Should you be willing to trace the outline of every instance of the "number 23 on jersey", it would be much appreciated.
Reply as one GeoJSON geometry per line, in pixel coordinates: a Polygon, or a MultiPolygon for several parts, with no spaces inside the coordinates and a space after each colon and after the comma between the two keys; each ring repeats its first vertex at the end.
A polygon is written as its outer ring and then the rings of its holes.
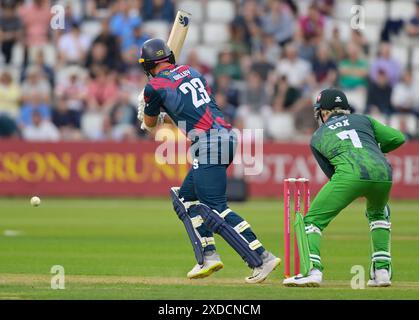
{"type": "Polygon", "coordinates": [[[204,104],[208,103],[212,100],[211,99],[208,93],[205,88],[204,84],[202,83],[201,79],[197,78],[193,78],[193,79],[180,85],[179,87],[180,91],[184,94],[188,94],[191,93],[192,97],[192,102],[196,108],[198,108],[204,104]]]}

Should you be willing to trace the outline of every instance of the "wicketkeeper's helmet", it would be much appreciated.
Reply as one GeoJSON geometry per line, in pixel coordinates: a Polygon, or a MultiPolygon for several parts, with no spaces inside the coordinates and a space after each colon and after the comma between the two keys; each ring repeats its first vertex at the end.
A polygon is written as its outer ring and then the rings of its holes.
{"type": "Polygon", "coordinates": [[[355,111],[351,105],[348,102],[347,98],[344,92],[336,88],[329,88],[320,92],[313,107],[314,107],[314,115],[316,120],[320,120],[324,122],[321,114],[321,110],[335,110],[333,109],[342,110],[349,110],[351,114],[355,111]]]}
{"type": "Polygon", "coordinates": [[[350,110],[351,108],[349,104],[346,96],[344,92],[336,88],[329,88],[320,92],[320,93],[317,97],[316,102],[314,105],[314,109],[331,110],[337,108],[337,109],[350,110]]]}
{"type": "Polygon", "coordinates": [[[146,41],[143,45],[141,51],[139,62],[142,66],[145,72],[148,76],[153,75],[149,72],[154,68],[155,68],[158,63],[167,62],[174,64],[175,62],[175,56],[171,50],[163,40],[155,38],[156,39],[151,39],[146,41]]]}

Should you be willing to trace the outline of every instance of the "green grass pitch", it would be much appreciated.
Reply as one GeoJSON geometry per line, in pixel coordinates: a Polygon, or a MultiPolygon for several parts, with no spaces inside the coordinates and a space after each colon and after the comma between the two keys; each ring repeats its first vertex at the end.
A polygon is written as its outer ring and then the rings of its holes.
{"type": "MultiPolygon", "coordinates": [[[[350,287],[352,265],[363,265],[367,271],[369,260],[369,235],[363,201],[356,202],[346,209],[335,219],[324,233],[322,251],[322,258],[325,265],[325,285],[321,288],[286,288],[282,286],[283,265],[261,285],[244,284],[244,279],[250,272],[240,258],[219,236],[215,237],[225,268],[207,279],[197,280],[188,280],[185,275],[195,263],[193,253],[183,227],[173,211],[169,199],[43,199],[40,207],[34,208],[29,205],[29,199],[2,199],[0,201],[0,299],[235,299],[419,299],[419,201],[392,201],[392,247],[394,276],[392,288],[367,288],[363,290],[355,290],[350,287]],[[65,270],[66,281],[64,290],[54,290],[50,288],[51,276],[50,270],[53,265],[62,265],[65,270]]],[[[265,247],[282,258],[283,252],[283,215],[281,202],[272,200],[255,200],[245,203],[232,203],[231,207],[249,221],[265,247]]]]}

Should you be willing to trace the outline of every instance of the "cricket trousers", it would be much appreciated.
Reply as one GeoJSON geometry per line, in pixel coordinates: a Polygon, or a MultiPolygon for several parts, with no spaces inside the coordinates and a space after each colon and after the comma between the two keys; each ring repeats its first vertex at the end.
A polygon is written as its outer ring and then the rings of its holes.
{"type": "Polygon", "coordinates": [[[326,183],[314,199],[304,220],[306,233],[308,238],[310,253],[310,259],[314,267],[323,271],[323,266],[321,262],[320,247],[322,232],[339,213],[343,209],[356,199],[362,197],[366,197],[366,209],[365,213],[369,223],[371,242],[371,257],[370,274],[375,269],[381,269],[385,268],[389,270],[391,275],[390,230],[390,212],[388,204],[389,195],[392,185],[392,181],[382,181],[350,180],[334,176],[328,183],[326,183]]]}
{"type": "MultiPolygon", "coordinates": [[[[185,178],[179,191],[179,196],[187,202],[198,201],[214,210],[249,243],[249,246],[259,254],[262,254],[265,250],[250,227],[250,224],[228,207],[226,194],[227,182],[227,169],[233,159],[237,143],[236,136],[232,132],[225,135],[212,137],[207,140],[196,143],[195,148],[191,147],[193,163],[192,161],[192,167],[185,178]]],[[[216,250],[213,232],[208,229],[203,223],[202,219],[192,206],[188,211],[190,217],[195,228],[199,233],[204,251],[216,250]]]]}

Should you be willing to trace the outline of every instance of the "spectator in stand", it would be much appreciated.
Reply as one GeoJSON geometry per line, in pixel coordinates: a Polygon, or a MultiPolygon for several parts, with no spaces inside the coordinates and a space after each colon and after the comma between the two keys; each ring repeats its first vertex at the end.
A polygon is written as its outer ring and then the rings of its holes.
{"type": "Polygon", "coordinates": [[[150,20],[163,20],[171,24],[172,24],[175,16],[174,15],[175,8],[172,0],[144,0],[142,10],[141,10],[143,18],[147,21],[150,20]]]}
{"type": "Polygon", "coordinates": [[[15,83],[11,74],[5,69],[0,75],[0,114],[5,114],[9,117],[14,118],[12,119],[17,119],[19,112],[21,93],[20,87],[15,83]]]}
{"type": "Polygon", "coordinates": [[[16,42],[21,41],[23,34],[23,27],[15,6],[14,2],[6,2],[2,7],[2,12],[0,16],[0,35],[1,51],[4,57],[6,65],[11,62],[13,48],[16,42]]]}
{"type": "Polygon", "coordinates": [[[285,76],[290,86],[298,89],[302,89],[304,85],[310,83],[311,79],[311,72],[312,72],[310,63],[307,61],[298,57],[298,54],[296,46],[294,43],[290,43],[285,46],[284,58],[280,59],[277,65],[277,72],[281,77],[285,76]]]}
{"type": "Polygon", "coordinates": [[[87,56],[85,66],[89,71],[92,76],[95,73],[97,69],[106,68],[110,70],[116,70],[116,65],[119,61],[112,60],[107,47],[106,47],[105,43],[101,42],[96,42],[91,48],[87,56]]]}
{"type": "Polygon", "coordinates": [[[412,71],[408,69],[403,74],[401,81],[396,84],[393,89],[391,97],[391,102],[395,110],[402,113],[414,114],[419,118],[419,93],[416,86],[414,84],[412,75],[412,71]]]}
{"type": "Polygon", "coordinates": [[[22,133],[24,140],[31,141],[58,141],[60,138],[60,134],[58,130],[54,125],[49,119],[44,118],[40,112],[35,110],[32,114],[32,119],[31,123],[23,128],[22,133]]]}
{"type": "Polygon", "coordinates": [[[257,1],[253,0],[248,0],[243,2],[240,14],[233,19],[233,24],[239,28],[243,30],[245,42],[248,49],[247,52],[252,52],[256,42],[260,41],[262,23],[261,19],[262,13],[262,7],[258,5],[257,1]]]}
{"type": "Polygon", "coordinates": [[[143,46],[144,42],[150,39],[150,36],[146,33],[144,32],[142,23],[138,25],[137,25],[134,30],[134,40],[133,45],[136,53],[138,53],[140,47],[141,48],[143,46]]]}
{"type": "Polygon", "coordinates": [[[59,59],[60,63],[65,65],[72,64],[80,64],[84,61],[86,57],[87,51],[90,45],[89,37],[82,33],[81,34],[80,26],[76,23],[74,23],[70,32],[64,34],[59,38],[58,45],[58,49],[59,59]]]}
{"type": "Polygon", "coordinates": [[[392,86],[390,80],[390,78],[385,69],[379,69],[377,72],[376,80],[370,79],[368,86],[367,100],[367,104],[366,113],[371,113],[371,109],[379,109],[380,113],[388,117],[392,114],[393,110],[391,104],[392,86]]]}
{"type": "Polygon", "coordinates": [[[95,72],[94,76],[90,81],[88,85],[87,92],[87,105],[89,109],[98,111],[107,112],[112,108],[116,101],[118,93],[118,87],[116,81],[116,76],[114,72],[111,72],[105,68],[98,68],[95,72]]]}
{"type": "Polygon", "coordinates": [[[322,40],[325,22],[323,16],[314,2],[309,8],[307,16],[304,16],[299,19],[299,26],[297,36],[304,41],[309,42],[307,43],[315,44],[322,40]]]}
{"type": "Polygon", "coordinates": [[[222,91],[218,91],[215,95],[215,99],[218,105],[224,116],[226,122],[231,123],[229,124],[234,124],[236,115],[236,107],[229,103],[227,97],[222,91]]]}
{"type": "Polygon", "coordinates": [[[301,97],[301,91],[297,88],[290,86],[286,77],[287,76],[281,76],[275,85],[273,99],[272,104],[274,112],[295,112],[299,109],[298,106],[298,102],[301,97]]]}
{"type": "Polygon", "coordinates": [[[251,70],[258,73],[264,82],[268,81],[268,77],[273,71],[274,73],[275,66],[276,65],[272,64],[268,61],[267,60],[266,55],[262,52],[258,52],[253,55],[251,60],[252,60],[250,67],[251,70]]]}
{"type": "Polygon", "coordinates": [[[239,57],[241,57],[250,54],[250,47],[246,44],[247,40],[246,38],[245,40],[245,31],[239,23],[232,21],[229,26],[230,37],[230,41],[229,41],[232,51],[239,57]]]}
{"type": "Polygon", "coordinates": [[[241,93],[240,98],[240,105],[238,111],[238,115],[241,119],[245,118],[247,113],[252,113],[257,114],[264,113],[265,109],[269,109],[269,96],[264,84],[263,80],[259,74],[254,71],[250,71],[246,78],[246,84],[244,89],[241,93]]]}
{"type": "Polygon", "coordinates": [[[112,33],[119,38],[120,45],[121,51],[126,51],[134,41],[134,30],[142,21],[137,11],[135,15],[131,14],[130,2],[126,0],[119,0],[116,5],[116,12],[111,16],[109,24],[110,24],[110,29],[112,33]]]}
{"type": "Polygon", "coordinates": [[[345,57],[345,43],[342,41],[341,36],[340,30],[338,26],[334,26],[332,30],[332,36],[330,40],[329,40],[327,44],[330,49],[330,54],[332,59],[337,62],[343,60],[345,57]]]}
{"type": "MultiPolygon", "coordinates": [[[[115,65],[117,69],[123,71],[123,67],[119,66],[122,62],[121,54],[117,37],[111,33],[109,23],[109,19],[103,19],[101,22],[101,30],[98,36],[93,40],[92,47],[99,43],[103,44],[105,46],[107,54],[105,60],[109,62],[107,64],[111,63],[115,65]],[[121,63],[118,63],[119,60],[121,63]]],[[[92,59],[91,55],[92,51],[90,50],[88,55],[87,60],[92,59]]]]}
{"type": "Polygon", "coordinates": [[[34,98],[37,101],[42,104],[49,104],[51,96],[51,87],[50,83],[46,80],[42,71],[38,66],[28,66],[27,76],[25,80],[22,85],[22,97],[24,103],[31,103],[34,98]]]}
{"type": "Polygon", "coordinates": [[[208,65],[201,61],[198,54],[196,50],[192,48],[188,53],[187,57],[187,61],[186,63],[199,72],[208,80],[212,80],[211,68],[208,65]]]}
{"type": "Polygon", "coordinates": [[[81,138],[80,127],[80,115],[77,111],[73,110],[68,107],[68,101],[62,96],[56,100],[56,103],[52,110],[52,122],[55,126],[60,132],[61,139],[68,140],[78,140],[81,138]]]}
{"type": "Polygon", "coordinates": [[[401,66],[398,61],[391,57],[391,46],[388,42],[384,42],[380,44],[377,58],[373,61],[370,70],[370,78],[377,82],[377,79],[379,70],[384,70],[388,76],[390,80],[391,85],[395,85],[398,81],[400,77],[401,73],[401,66]]]}
{"type": "Polygon", "coordinates": [[[133,36],[130,41],[132,42],[126,42],[126,46],[125,50],[123,47],[123,54],[125,63],[130,66],[138,66],[138,56],[140,48],[143,46],[144,42],[151,38],[150,37],[149,35],[143,31],[142,23],[140,23],[134,27],[133,36]]]}
{"type": "Polygon", "coordinates": [[[84,110],[87,98],[87,91],[85,79],[84,70],[79,67],[74,66],[69,69],[68,74],[61,83],[57,84],[55,91],[56,96],[60,99],[60,98],[64,99],[69,110],[80,115],[83,110],[84,110]]]}
{"type": "Polygon", "coordinates": [[[19,136],[19,131],[18,127],[16,123],[12,118],[7,115],[0,112],[0,140],[3,138],[9,139],[12,138],[18,138],[19,136]]]}
{"type": "Polygon", "coordinates": [[[370,48],[369,50],[370,45],[368,40],[362,32],[358,29],[352,29],[350,38],[349,42],[354,44],[358,46],[361,48],[364,55],[368,56],[369,52],[370,48]]]}
{"type": "Polygon", "coordinates": [[[337,78],[337,66],[334,60],[330,57],[330,53],[327,44],[322,43],[317,47],[316,54],[312,67],[313,71],[317,84],[323,87],[330,87],[335,85],[337,78]]]}
{"type": "Polygon", "coordinates": [[[268,62],[273,65],[276,65],[281,53],[281,49],[277,42],[272,34],[265,33],[263,36],[262,50],[261,50],[265,56],[267,62],[268,62]]]}
{"type": "Polygon", "coordinates": [[[268,13],[262,17],[262,28],[265,33],[268,33],[273,35],[278,44],[282,46],[292,40],[295,30],[295,22],[294,17],[288,6],[284,1],[280,0],[274,0],[270,2],[269,7],[268,13]]]}
{"type": "Polygon", "coordinates": [[[112,127],[112,138],[118,141],[127,140],[131,140],[135,139],[136,135],[137,116],[136,107],[131,103],[130,98],[130,91],[119,90],[117,101],[110,111],[110,120],[112,127]]]}
{"type": "Polygon", "coordinates": [[[49,120],[51,117],[51,109],[49,105],[40,101],[38,96],[33,96],[30,101],[25,102],[22,106],[20,110],[19,125],[24,127],[32,125],[33,113],[36,112],[45,120],[49,120]]]}
{"type": "Polygon", "coordinates": [[[131,68],[126,72],[118,75],[118,80],[119,91],[124,91],[129,95],[131,104],[137,106],[138,100],[138,92],[144,88],[148,81],[148,79],[144,73],[138,68],[131,68]]]}
{"type": "Polygon", "coordinates": [[[18,9],[18,13],[23,24],[24,28],[24,42],[26,49],[41,48],[48,44],[48,37],[50,29],[50,22],[52,15],[50,8],[49,1],[45,0],[34,0],[31,2],[27,2],[18,9]]]}
{"type": "Polygon", "coordinates": [[[325,16],[332,16],[334,8],[335,0],[316,0],[315,2],[318,8],[320,13],[325,16]]]}
{"type": "Polygon", "coordinates": [[[409,36],[415,37],[419,36],[419,1],[416,1],[415,4],[415,14],[406,25],[406,31],[409,36]]]}
{"type": "MultiPolygon", "coordinates": [[[[32,66],[33,66],[39,69],[47,79],[52,89],[54,87],[55,83],[55,75],[54,70],[50,65],[49,66],[45,60],[45,55],[43,50],[42,50],[37,49],[35,53],[34,61],[32,66]]],[[[28,65],[24,65],[22,69],[21,78],[21,82],[24,82],[27,76],[28,65]]]]}
{"type": "Polygon", "coordinates": [[[62,30],[57,30],[60,34],[67,33],[71,32],[75,24],[76,25],[80,25],[82,22],[82,18],[75,15],[73,10],[73,6],[68,2],[65,6],[64,10],[65,14],[64,19],[64,29],[62,30]]]}
{"type": "Polygon", "coordinates": [[[232,79],[237,80],[241,80],[242,78],[242,74],[240,64],[238,60],[236,58],[233,53],[229,48],[226,48],[220,52],[218,56],[218,61],[213,71],[214,72],[214,76],[217,77],[222,73],[224,74],[227,73],[232,79]]]}
{"type": "Polygon", "coordinates": [[[354,89],[367,86],[368,66],[368,61],[360,56],[360,48],[350,42],[347,47],[347,58],[341,61],[338,66],[339,72],[339,86],[344,89],[354,89]]]}
{"type": "Polygon", "coordinates": [[[218,92],[222,93],[226,96],[228,104],[230,104],[237,108],[239,104],[239,91],[238,89],[234,87],[231,77],[227,74],[226,73],[224,74],[220,74],[216,80],[215,85],[215,92],[218,93],[218,92]]]}

